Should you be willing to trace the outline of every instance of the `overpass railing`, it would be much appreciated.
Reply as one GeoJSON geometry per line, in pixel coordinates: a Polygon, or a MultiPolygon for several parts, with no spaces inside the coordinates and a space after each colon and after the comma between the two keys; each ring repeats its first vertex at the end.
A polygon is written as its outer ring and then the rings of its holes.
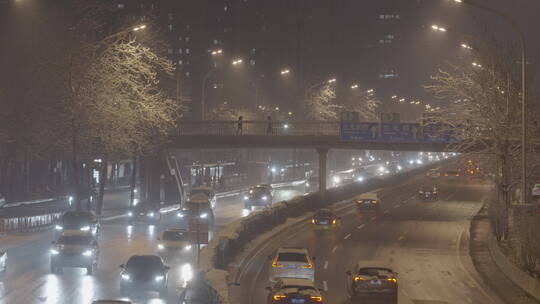
{"type": "Polygon", "coordinates": [[[340,121],[296,121],[292,122],[286,121],[259,121],[245,120],[241,124],[237,121],[194,121],[180,122],[178,126],[177,135],[255,135],[282,136],[286,135],[293,136],[305,136],[309,135],[316,136],[329,135],[338,136],[340,129],[340,121]]]}

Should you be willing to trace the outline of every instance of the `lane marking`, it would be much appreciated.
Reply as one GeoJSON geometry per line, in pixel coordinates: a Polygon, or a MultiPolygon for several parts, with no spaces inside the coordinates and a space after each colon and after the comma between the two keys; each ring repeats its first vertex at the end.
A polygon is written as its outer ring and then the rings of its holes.
{"type": "Polygon", "coordinates": [[[325,261],[323,268],[326,270],[328,266],[328,261],[325,261]]]}
{"type": "Polygon", "coordinates": [[[336,249],[337,251],[338,246],[336,246],[332,249],[332,253],[335,253],[336,249]]]}
{"type": "Polygon", "coordinates": [[[351,233],[350,233],[346,235],[344,239],[346,240],[347,239],[351,237],[351,233]]]}
{"type": "Polygon", "coordinates": [[[391,211],[390,210],[386,210],[382,213],[387,214],[391,211]]]}
{"type": "Polygon", "coordinates": [[[324,291],[328,291],[328,286],[327,281],[323,281],[323,287],[324,291]]]}
{"type": "Polygon", "coordinates": [[[359,226],[358,225],[357,229],[361,229],[365,227],[365,224],[363,224],[359,226]]]}

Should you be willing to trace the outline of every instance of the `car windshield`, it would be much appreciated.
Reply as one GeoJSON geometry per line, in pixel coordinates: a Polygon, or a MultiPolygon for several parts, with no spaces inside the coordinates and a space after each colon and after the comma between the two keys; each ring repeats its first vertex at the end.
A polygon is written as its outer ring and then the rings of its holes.
{"type": "Polygon", "coordinates": [[[262,195],[267,193],[266,188],[262,187],[254,187],[249,190],[249,194],[253,196],[257,196],[262,195]]]}
{"type": "Polygon", "coordinates": [[[290,252],[281,252],[283,253],[279,253],[277,260],[279,261],[292,262],[296,262],[307,263],[307,259],[306,255],[302,253],[290,252]]]}
{"type": "Polygon", "coordinates": [[[163,234],[162,238],[163,240],[176,241],[184,241],[188,239],[188,233],[184,231],[165,231],[163,234]]]}
{"type": "Polygon", "coordinates": [[[315,216],[318,217],[322,217],[326,218],[333,217],[334,215],[331,211],[327,210],[321,210],[317,212],[315,216]]]}
{"type": "Polygon", "coordinates": [[[280,288],[285,289],[298,289],[298,291],[300,291],[311,290],[316,291],[316,289],[310,286],[303,286],[289,285],[285,285],[280,288]]]}
{"type": "Polygon", "coordinates": [[[211,209],[211,208],[208,202],[187,202],[185,206],[186,206],[186,209],[193,211],[197,211],[197,210],[201,211],[209,209],[211,209]]]}
{"type": "Polygon", "coordinates": [[[128,261],[126,265],[127,270],[128,269],[135,270],[141,269],[139,270],[158,270],[163,268],[163,263],[162,263],[160,258],[156,256],[132,256],[128,261]]]}
{"type": "Polygon", "coordinates": [[[89,224],[92,220],[92,216],[90,213],[74,212],[71,212],[64,214],[62,218],[62,223],[67,224],[89,224]]]}
{"type": "Polygon", "coordinates": [[[208,196],[209,198],[211,194],[211,190],[209,189],[192,189],[190,193],[191,196],[198,194],[202,194],[208,196]]]}
{"type": "Polygon", "coordinates": [[[358,271],[358,275],[365,276],[377,276],[388,277],[392,277],[393,275],[391,270],[386,268],[379,268],[374,267],[370,268],[362,268],[358,271]]]}
{"type": "Polygon", "coordinates": [[[58,239],[57,244],[72,245],[86,245],[92,242],[92,237],[88,236],[62,236],[58,239]]]}

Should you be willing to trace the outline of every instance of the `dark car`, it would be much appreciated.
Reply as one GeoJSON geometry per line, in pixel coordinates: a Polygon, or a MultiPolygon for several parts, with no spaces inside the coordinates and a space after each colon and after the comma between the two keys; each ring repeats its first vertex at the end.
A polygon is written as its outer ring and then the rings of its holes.
{"type": "Polygon", "coordinates": [[[140,204],[132,208],[128,213],[130,223],[139,222],[137,221],[154,223],[161,220],[161,215],[160,211],[158,207],[150,204],[140,204]]]}
{"type": "Polygon", "coordinates": [[[397,273],[393,271],[390,267],[381,262],[375,261],[360,261],[355,267],[353,271],[347,271],[348,279],[347,288],[352,303],[390,303],[395,304],[398,300],[398,288],[397,273]]]}
{"type": "Polygon", "coordinates": [[[315,287],[314,282],[308,279],[284,278],[279,280],[271,287],[265,287],[269,292],[267,303],[270,304],[289,304],[293,303],[306,304],[323,304],[323,297],[319,289],[315,287]]]}
{"type": "Polygon", "coordinates": [[[256,186],[250,188],[244,195],[244,209],[250,210],[254,207],[267,207],[272,205],[272,191],[266,186],[256,186]]]}
{"type": "Polygon", "coordinates": [[[311,220],[311,222],[313,225],[315,229],[321,229],[326,230],[331,229],[335,229],[339,226],[340,222],[340,217],[337,216],[334,212],[329,209],[321,209],[317,211],[316,212],[311,220]]]}
{"type": "Polygon", "coordinates": [[[168,278],[167,273],[170,268],[164,264],[162,259],[158,256],[154,255],[132,255],[129,259],[126,264],[120,265],[121,270],[120,294],[125,295],[132,291],[157,291],[162,297],[166,295],[168,278]]]}
{"type": "Polygon", "coordinates": [[[92,212],[88,211],[66,211],[62,216],[59,222],[56,224],[55,229],[63,235],[88,235],[98,236],[100,231],[100,225],[92,212]]]}
{"type": "Polygon", "coordinates": [[[379,197],[376,193],[368,192],[369,193],[364,193],[360,195],[356,198],[356,204],[357,210],[362,211],[379,211],[381,202],[379,197]]]}
{"type": "Polygon", "coordinates": [[[61,236],[58,240],[53,242],[53,247],[50,251],[50,268],[52,273],[61,273],[63,267],[71,267],[86,268],[88,274],[92,275],[97,267],[99,256],[99,248],[95,239],[90,235],[71,235],[69,236],[61,236]]]}
{"type": "Polygon", "coordinates": [[[438,192],[439,192],[437,185],[421,185],[419,191],[419,198],[423,200],[436,200],[438,196],[438,192]]]}

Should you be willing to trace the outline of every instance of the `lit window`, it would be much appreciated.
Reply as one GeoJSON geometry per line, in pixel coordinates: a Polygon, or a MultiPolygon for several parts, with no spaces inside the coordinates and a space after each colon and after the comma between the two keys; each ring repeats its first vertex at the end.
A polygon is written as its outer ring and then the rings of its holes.
{"type": "Polygon", "coordinates": [[[120,3],[116,6],[120,9],[124,9],[125,8],[125,4],[121,3],[120,3]]]}
{"type": "Polygon", "coordinates": [[[183,53],[183,49],[179,48],[181,49],[178,49],[178,53],[181,54],[183,53]]]}
{"type": "Polygon", "coordinates": [[[254,59],[250,59],[250,65],[253,66],[257,63],[256,62],[254,59]]]}
{"type": "Polygon", "coordinates": [[[188,71],[189,72],[185,72],[185,76],[188,77],[190,77],[190,72],[188,71]]]}
{"type": "Polygon", "coordinates": [[[182,60],[178,60],[178,65],[183,65],[183,61],[182,60]]]}
{"type": "Polygon", "coordinates": [[[167,51],[167,52],[170,56],[171,54],[172,56],[173,50],[172,48],[168,48],[167,51]]]}
{"type": "Polygon", "coordinates": [[[186,54],[190,54],[190,50],[188,47],[185,51],[186,54]]]}
{"type": "Polygon", "coordinates": [[[174,25],[170,24],[168,26],[169,31],[172,32],[173,28],[173,26],[174,25]]]}
{"type": "Polygon", "coordinates": [[[254,55],[256,54],[256,49],[254,48],[253,47],[250,51],[251,54],[254,55]]]}
{"type": "Polygon", "coordinates": [[[224,11],[227,12],[228,10],[228,6],[224,6],[224,11]]]}
{"type": "Polygon", "coordinates": [[[213,39],[213,44],[216,45],[219,43],[218,39],[213,39]]]}
{"type": "Polygon", "coordinates": [[[185,42],[189,42],[190,41],[190,37],[185,37],[185,42]]]}
{"type": "Polygon", "coordinates": [[[392,34],[388,34],[384,37],[386,37],[386,39],[394,39],[394,35],[392,34]]]}

